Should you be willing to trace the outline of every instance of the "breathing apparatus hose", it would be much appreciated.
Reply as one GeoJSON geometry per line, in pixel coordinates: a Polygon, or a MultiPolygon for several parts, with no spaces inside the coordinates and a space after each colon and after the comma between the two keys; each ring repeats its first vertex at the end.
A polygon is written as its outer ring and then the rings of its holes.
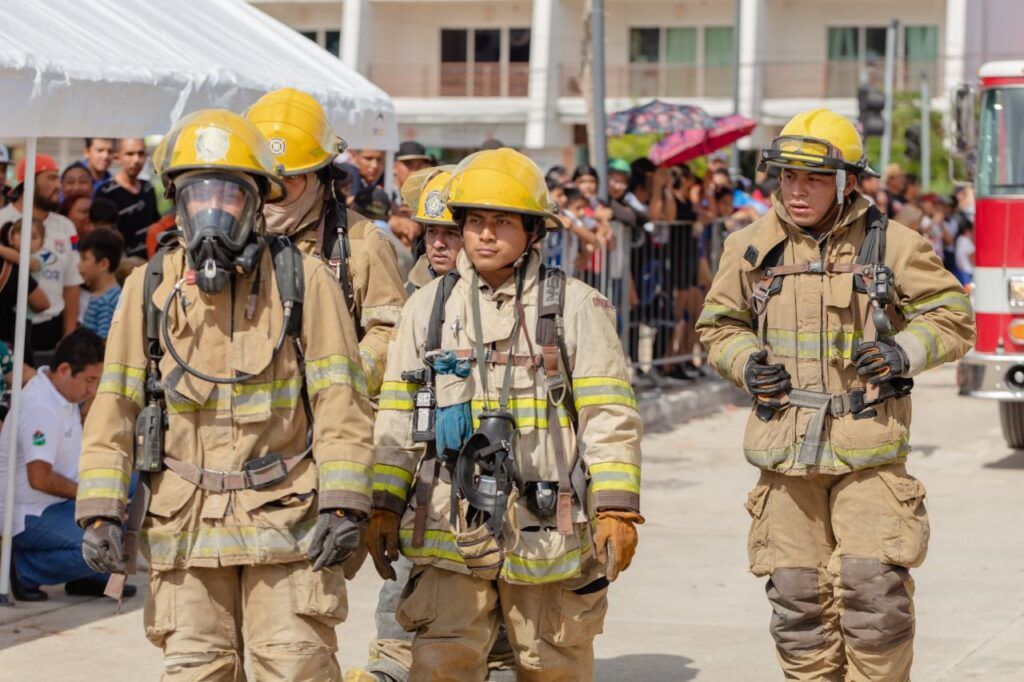
{"type": "MultiPolygon", "coordinates": [[[[185,281],[184,277],[177,282],[165,301],[164,309],[161,315],[161,322],[160,326],[162,339],[166,349],[176,363],[180,367],[187,373],[201,380],[216,384],[238,384],[255,378],[259,373],[243,373],[233,377],[216,377],[204,373],[192,367],[182,358],[173,345],[170,336],[167,318],[170,307],[181,293],[181,289],[185,281]]],[[[294,308],[294,303],[288,300],[283,301],[284,315],[280,333],[272,352],[271,359],[277,356],[284,344],[294,308]]]]}

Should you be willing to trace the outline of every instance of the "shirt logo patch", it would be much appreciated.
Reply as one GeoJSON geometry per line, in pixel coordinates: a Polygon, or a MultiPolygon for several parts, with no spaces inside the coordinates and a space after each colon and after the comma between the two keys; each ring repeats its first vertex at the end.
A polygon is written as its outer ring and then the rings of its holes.
{"type": "Polygon", "coordinates": [[[45,434],[40,430],[38,430],[33,433],[32,442],[33,446],[41,447],[46,445],[46,439],[45,434]]]}

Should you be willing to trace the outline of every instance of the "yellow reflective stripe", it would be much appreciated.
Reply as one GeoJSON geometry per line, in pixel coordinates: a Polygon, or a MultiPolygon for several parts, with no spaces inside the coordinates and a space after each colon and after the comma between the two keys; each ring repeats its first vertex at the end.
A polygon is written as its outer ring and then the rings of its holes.
{"type": "Polygon", "coordinates": [[[143,553],[154,564],[162,566],[174,566],[191,559],[222,559],[234,563],[271,563],[284,560],[296,560],[307,552],[312,531],[316,521],[316,514],[310,514],[301,522],[290,527],[237,526],[203,526],[193,531],[165,531],[144,528],[140,533],[143,553]]]}
{"type": "Polygon", "coordinates": [[[847,359],[852,358],[853,351],[863,338],[863,332],[859,330],[853,331],[831,330],[822,332],[814,331],[797,332],[779,329],[767,329],[766,334],[766,342],[775,357],[782,358],[795,358],[805,360],[819,360],[823,357],[827,359],[840,357],[847,359]]]}
{"type": "Polygon", "coordinates": [[[415,393],[420,387],[417,383],[406,382],[384,381],[381,386],[378,409],[386,409],[404,411],[412,411],[414,406],[413,397],[415,393]]]}
{"type": "Polygon", "coordinates": [[[384,372],[384,368],[377,353],[372,348],[360,348],[360,354],[369,395],[374,396],[379,393],[384,372]]]}
{"type": "MultiPolygon", "coordinates": [[[[902,439],[871,448],[842,448],[826,442],[822,444],[822,455],[818,465],[826,468],[858,470],[877,466],[904,459],[910,450],[906,437],[902,439]]],[[[781,447],[762,449],[744,449],[745,458],[756,466],[766,469],[783,468],[794,459],[801,448],[802,441],[781,447]]]]}
{"type": "Polygon", "coordinates": [[[369,497],[371,493],[372,469],[368,466],[357,462],[347,461],[330,461],[320,463],[318,467],[319,477],[319,488],[321,492],[332,491],[346,491],[364,495],[369,497]]]}
{"type": "Polygon", "coordinates": [[[216,387],[210,397],[202,404],[194,403],[170,391],[166,396],[168,411],[174,414],[180,414],[204,411],[231,411],[237,416],[248,416],[267,412],[272,409],[294,409],[300,401],[302,381],[298,376],[287,379],[216,387]]]}
{"type": "Polygon", "coordinates": [[[334,354],[323,358],[305,363],[305,370],[308,389],[311,396],[331,386],[338,385],[348,385],[364,395],[368,393],[367,382],[361,365],[342,355],[334,354]]]}
{"type": "Polygon", "coordinates": [[[909,321],[922,314],[940,308],[946,308],[955,312],[970,313],[972,309],[969,298],[966,293],[956,290],[947,290],[931,296],[906,303],[900,309],[905,318],[909,321]]]}
{"type": "Polygon", "coordinates": [[[589,540],[585,532],[578,528],[577,535],[580,546],[557,556],[549,558],[528,558],[512,553],[507,554],[501,572],[503,578],[521,583],[540,584],[556,582],[576,576],[579,572],[581,557],[590,550],[589,540]]]}
{"type": "Polygon", "coordinates": [[[130,474],[118,468],[96,468],[82,470],[79,475],[77,498],[81,500],[90,499],[111,499],[121,501],[126,500],[130,482],[130,474]]]}
{"type": "Polygon", "coordinates": [[[423,547],[412,547],[412,541],[413,529],[401,529],[399,533],[400,547],[403,555],[409,558],[438,558],[461,564],[465,562],[458,552],[454,536],[450,531],[425,529],[423,547]]]}
{"type": "Polygon", "coordinates": [[[641,474],[640,467],[634,464],[621,462],[598,462],[587,466],[591,481],[590,487],[593,492],[597,492],[610,490],[631,492],[639,494],[640,490],[641,474]]]}
{"type": "MultiPolygon", "coordinates": [[[[509,408],[512,412],[517,428],[524,428],[547,429],[549,425],[548,416],[548,400],[539,398],[514,398],[509,400],[509,408]]],[[[496,399],[488,401],[473,399],[471,403],[471,410],[474,428],[479,425],[479,414],[486,409],[497,409],[499,403],[496,399]]],[[[563,407],[558,407],[559,425],[566,427],[570,425],[569,415],[563,407]]]]}
{"type": "Polygon", "coordinates": [[[924,347],[926,352],[925,369],[934,367],[942,363],[946,356],[946,350],[937,329],[923,320],[918,320],[908,326],[905,331],[910,333],[918,339],[924,347]]]}
{"type": "Polygon", "coordinates": [[[576,408],[580,409],[591,406],[613,404],[636,408],[636,401],[631,385],[626,381],[612,377],[587,377],[573,380],[573,389],[576,408]]]}
{"type": "Polygon", "coordinates": [[[144,398],[145,370],[118,363],[111,363],[104,364],[103,372],[97,390],[97,394],[113,394],[141,404],[144,398]]]}
{"type": "Polygon", "coordinates": [[[405,500],[413,480],[413,474],[400,467],[378,463],[373,466],[373,491],[387,492],[401,499],[405,500]]]}
{"type": "Polygon", "coordinates": [[[721,375],[728,378],[732,378],[732,367],[737,357],[743,352],[749,349],[755,350],[759,347],[759,343],[752,333],[742,333],[729,341],[722,349],[717,364],[717,369],[721,375]]]}
{"type": "Polygon", "coordinates": [[[750,310],[738,310],[730,308],[726,306],[714,304],[705,304],[696,324],[698,327],[707,326],[713,326],[717,325],[718,321],[723,318],[729,318],[744,323],[750,323],[753,319],[753,312],[750,310]]]}

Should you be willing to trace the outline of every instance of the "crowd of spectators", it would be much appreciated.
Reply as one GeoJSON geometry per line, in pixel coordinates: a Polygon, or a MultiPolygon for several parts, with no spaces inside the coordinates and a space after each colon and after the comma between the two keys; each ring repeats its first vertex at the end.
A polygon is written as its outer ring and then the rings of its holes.
{"type": "Polygon", "coordinates": [[[933,193],[922,194],[919,176],[905,172],[899,163],[891,163],[885,169],[884,180],[876,174],[869,174],[862,180],[860,189],[863,195],[891,218],[921,233],[932,245],[945,266],[965,285],[971,283],[974,270],[974,197],[972,185],[958,185],[950,196],[933,193]]]}

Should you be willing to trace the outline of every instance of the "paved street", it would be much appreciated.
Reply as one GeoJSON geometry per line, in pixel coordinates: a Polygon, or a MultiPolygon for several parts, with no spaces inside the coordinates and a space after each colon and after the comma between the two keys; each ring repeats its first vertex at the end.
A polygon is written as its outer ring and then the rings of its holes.
{"type": "MultiPolygon", "coordinates": [[[[638,682],[676,680],[780,680],[767,627],[769,610],[761,581],[745,573],[747,516],[741,504],[757,476],[738,452],[746,410],[732,408],[666,432],[648,434],[645,442],[644,511],[649,522],[642,528],[639,554],[632,567],[612,589],[611,608],[603,636],[597,641],[598,680],[638,682]]],[[[1024,533],[1020,526],[1024,488],[1024,453],[1010,451],[1002,443],[995,404],[956,398],[952,368],[923,376],[915,393],[914,451],[909,468],[927,485],[932,527],[931,551],[924,567],[916,572],[919,620],[915,680],[1021,680],[1024,672],[1024,533]]],[[[113,616],[110,602],[71,599],[54,589],[46,606],[0,610],[0,677],[4,680],[102,680],[106,682],[155,679],[161,667],[158,652],[142,637],[142,596],[127,602],[127,612],[113,616]]],[[[369,563],[350,586],[351,615],[340,629],[344,667],[362,661],[370,634],[378,580],[369,563]]]]}

